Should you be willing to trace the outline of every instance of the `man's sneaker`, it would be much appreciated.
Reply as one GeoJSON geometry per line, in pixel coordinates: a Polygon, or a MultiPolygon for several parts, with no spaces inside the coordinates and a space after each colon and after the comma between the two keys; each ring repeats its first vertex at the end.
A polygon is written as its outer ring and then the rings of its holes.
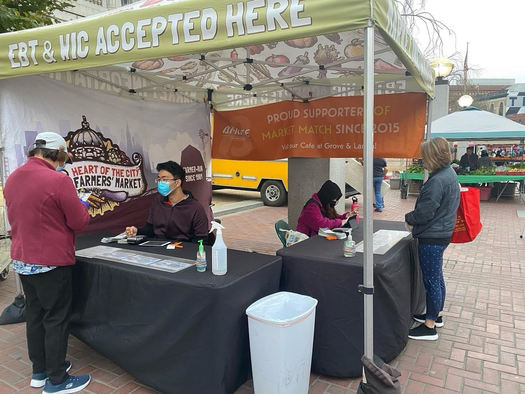
{"type": "MultiPolygon", "coordinates": [[[[423,323],[425,322],[426,316],[425,314],[420,314],[418,315],[413,315],[413,320],[417,321],[415,322],[423,323]]],[[[435,327],[440,328],[444,326],[444,324],[442,316],[438,316],[435,322],[435,327]]]]}
{"type": "Polygon", "coordinates": [[[411,339],[420,340],[436,340],[438,339],[438,335],[436,329],[427,327],[425,324],[422,324],[417,327],[410,330],[409,333],[408,337],[411,339]]]}
{"type": "Polygon", "coordinates": [[[90,380],[90,375],[86,375],[74,376],[69,375],[67,379],[62,383],[57,385],[53,385],[48,379],[46,382],[42,394],[63,394],[74,393],[82,390],[89,384],[90,380]]]}
{"type": "MultiPolygon", "coordinates": [[[[30,386],[35,388],[39,388],[44,386],[47,379],[47,375],[46,371],[41,373],[37,373],[32,375],[32,380],[31,378],[30,386]]],[[[70,361],[67,360],[65,361],[66,365],[66,372],[67,372],[71,369],[72,365],[70,361]]]]}

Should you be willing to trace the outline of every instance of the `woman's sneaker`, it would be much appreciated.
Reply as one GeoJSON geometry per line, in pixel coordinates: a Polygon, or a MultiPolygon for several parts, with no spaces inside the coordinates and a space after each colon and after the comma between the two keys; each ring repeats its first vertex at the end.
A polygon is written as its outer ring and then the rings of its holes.
{"type": "Polygon", "coordinates": [[[431,341],[436,340],[438,339],[438,335],[435,327],[434,328],[430,328],[425,325],[426,324],[422,324],[417,327],[410,330],[409,333],[408,337],[411,339],[420,340],[426,340],[431,341]]]}
{"type": "MultiPolygon", "coordinates": [[[[46,382],[47,378],[47,373],[45,372],[41,372],[43,373],[39,373],[33,374],[31,379],[30,386],[35,388],[39,388],[44,386],[46,382]]],[[[66,362],[66,372],[67,372],[71,369],[72,365],[70,361],[66,359],[65,364],[66,362]]]]}
{"type": "Polygon", "coordinates": [[[67,379],[61,384],[53,385],[48,379],[46,382],[42,394],[63,394],[74,393],[82,390],[89,384],[90,380],[90,375],[86,374],[87,375],[73,376],[68,375],[67,379]]]}
{"type": "MultiPolygon", "coordinates": [[[[425,314],[420,314],[418,315],[413,315],[413,320],[417,321],[415,322],[423,323],[425,322],[426,316],[425,314]]],[[[438,316],[435,322],[435,327],[440,328],[444,326],[444,324],[442,316],[438,316]]]]}

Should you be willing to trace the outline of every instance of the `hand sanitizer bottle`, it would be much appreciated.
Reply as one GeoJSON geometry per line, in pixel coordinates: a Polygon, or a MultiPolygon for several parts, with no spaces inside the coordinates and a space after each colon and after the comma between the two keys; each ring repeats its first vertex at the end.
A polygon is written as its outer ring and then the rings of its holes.
{"type": "Polygon", "coordinates": [[[199,240],[199,245],[197,254],[196,259],[196,268],[198,272],[205,272],[206,270],[207,265],[206,258],[206,253],[202,244],[203,240],[199,240]]]}
{"type": "Polygon", "coordinates": [[[212,247],[212,273],[215,275],[223,275],[227,273],[227,248],[224,242],[222,235],[222,230],[224,227],[220,224],[214,221],[211,221],[211,228],[210,232],[216,229],[216,238],[215,242],[212,247]]]}
{"type": "Polygon", "coordinates": [[[352,238],[351,234],[351,230],[348,234],[347,238],[344,242],[344,257],[354,257],[356,253],[356,250],[355,243],[352,238]]]}

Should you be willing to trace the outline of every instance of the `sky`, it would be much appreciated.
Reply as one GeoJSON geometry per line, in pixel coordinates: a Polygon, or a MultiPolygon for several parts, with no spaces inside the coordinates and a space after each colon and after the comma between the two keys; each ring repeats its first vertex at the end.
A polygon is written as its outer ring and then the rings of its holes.
{"type": "MultiPolygon", "coordinates": [[[[468,58],[469,68],[477,69],[469,73],[468,78],[510,78],[515,79],[516,83],[525,83],[525,49],[523,45],[523,37],[525,33],[525,0],[426,0],[426,10],[433,14],[436,19],[444,23],[456,33],[456,38],[447,35],[443,37],[446,45],[442,55],[445,57],[457,51],[461,52],[463,59],[465,54],[467,43],[469,43],[468,58]]],[[[416,40],[424,36],[416,33],[416,40]]]]}

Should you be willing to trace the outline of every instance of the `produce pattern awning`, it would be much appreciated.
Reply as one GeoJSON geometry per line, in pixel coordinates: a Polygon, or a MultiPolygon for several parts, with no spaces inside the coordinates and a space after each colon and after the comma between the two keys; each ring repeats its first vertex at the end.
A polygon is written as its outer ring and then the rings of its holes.
{"type": "Polygon", "coordinates": [[[132,72],[143,81],[137,86],[122,86],[122,91],[137,94],[151,90],[188,91],[202,90],[206,98],[208,89],[214,89],[213,101],[218,104],[253,105],[293,98],[306,99],[335,95],[362,94],[364,38],[363,29],[372,15],[376,23],[374,63],[376,92],[381,93],[420,91],[433,95],[432,71],[417,48],[392,0],[363,1],[359,0],[251,0],[235,2],[220,0],[210,3],[203,0],[145,0],[100,15],[51,26],[0,35],[0,78],[74,70],[87,73],[95,78],[102,78],[99,73],[109,71],[132,72]],[[311,85],[307,93],[302,87],[306,84],[311,85]]]}

